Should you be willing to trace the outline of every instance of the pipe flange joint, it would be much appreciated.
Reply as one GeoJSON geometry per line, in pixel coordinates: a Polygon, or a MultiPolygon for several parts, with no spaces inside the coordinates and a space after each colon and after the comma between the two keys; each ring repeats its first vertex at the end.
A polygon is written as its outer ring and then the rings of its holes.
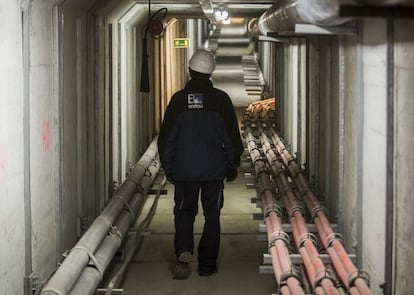
{"type": "Polygon", "coordinates": [[[268,249],[269,247],[269,249],[275,246],[276,241],[280,240],[284,242],[285,246],[288,246],[290,242],[289,235],[283,231],[277,231],[273,233],[272,234],[269,239],[268,249]]]}
{"type": "Polygon", "coordinates": [[[275,212],[277,216],[281,218],[282,214],[282,210],[280,206],[276,204],[268,204],[264,209],[264,216],[265,218],[269,217],[270,213],[275,212]]]}
{"type": "Polygon", "coordinates": [[[317,240],[315,235],[309,232],[303,234],[299,237],[299,241],[298,246],[299,248],[303,247],[306,241],[311,241],[314,246],[316,247],[317,245],[317,240]]]}
{"type": "Polygon", "coordinates": [[[361,279],[364,280],[368,287],[370,287],[370,279],[369,274],[365,271],[361,270],[357,270],[349,274],[348,279],[348,289],[349,289],[356,286],[355,285],[357,279],[361,279]]]}
{"type": "Polygon", "coordinates": [[[327,214],[327,209],[323,206],[317,206],[312,209],[311,215],[311,219],[312,221],[318,216],[319,212],[323,212],[323,213],[327,214]]]}
{"type": "Polygon", "coordinates": [[[289,215],[290,217],[294,217],[295,213],[297,212],[301,213],[302,217],[303,216],[305,215],[305,211],[304,207],[300,206],[301,205],[297,205],[289,209],[289,215]]]}
{"type": "Polygon", "coordinates": [[[335,280],[331,273],[325,269],[321,271],[320,271],[315,274],[315,277],[314,290],[318,287],[322,286],[322,281],[326,279],[330,280],[333,284],[334,285],[336,284],[335,280]]]}
{"type": "Polygon", "coordinates": [[[332,233],[328,235],[326,239],[327,248],[331,247],[333,243],[333,242],[337,241],[341,243],[342,245],[344,244],[344,240],[343,236],[339,233],[332,233]]]}

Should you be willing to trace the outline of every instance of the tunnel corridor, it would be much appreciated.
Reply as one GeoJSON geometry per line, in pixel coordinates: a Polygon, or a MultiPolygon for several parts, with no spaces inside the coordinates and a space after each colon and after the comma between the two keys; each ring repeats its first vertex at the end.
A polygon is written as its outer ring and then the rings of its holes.
{"type": "MultiPolygon", "coordinates": [[[[229,294],[412,294],[414,286],[410,276],[414,269],[413,228],[414,127],[414,37],[412,33],[414,10],[413,0],[374,1],[366,0],[181,0],[177,1],[103,0],[0,0],[0,54],[3,58],[0,70],[0,220],[3,225],[0,234],[0,293],[5,295],[122,294],[229,294]],[[155,143],[171,96],[189,80],[188,60],[200,48],[214,54],[216,67],[211,79],[214,86],[227,92],[235,108],[245,149],[236,182],[225,184],[225,204],[222,213],[223,230],[218,273],[208,278],[199,278],[192,264],[192,274],[187,281],[172,280],[171,265],[174,261],[172,239],[174,233],[172,215],[174,185],[166,181],[155,143]]],[[[202,217],[201,211],[196,222],[196,240],[200,235],[202,217]]]]}

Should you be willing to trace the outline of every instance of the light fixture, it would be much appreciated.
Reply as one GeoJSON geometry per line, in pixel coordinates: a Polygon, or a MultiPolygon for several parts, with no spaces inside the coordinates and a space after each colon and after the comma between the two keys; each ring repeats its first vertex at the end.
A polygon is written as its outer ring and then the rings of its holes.
{"type": "Polygon", "coordinates": [[[215,9],[214,13],[216,20],[222,20],[220,21],[227,20],[229,18],[229,14],[228,12],[224,6],[219,6],[219,7],[215,9]]]}

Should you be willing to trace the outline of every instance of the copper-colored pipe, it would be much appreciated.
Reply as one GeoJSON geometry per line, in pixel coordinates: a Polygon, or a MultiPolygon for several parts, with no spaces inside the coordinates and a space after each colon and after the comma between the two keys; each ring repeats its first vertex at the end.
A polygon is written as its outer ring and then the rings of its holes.
{"type": "Polygon", "coordinates": [[[279,188],[283,193],[283,198],[285,202],[286,208],[291,215],[291,221],[293,234],[294,238],[303,260],[314,290],[320,285],[326,294],[339,294],[337,290],[333,284],[331,279],[322,275],[326,273],[326,269],[323,263],[318,256],[319,254],[312,240],[305,237],[311,235],[308,230],[302,213],[294,195],[290,188],[287,178],[281,169],[281,163],[277,165],[277,161],[276,156],[270,147],[263,132],[262,133],[261,138],[263,150],[271,166],[278,181],[279,188]]]}
{"type": "Polygon", "coordinates": [[[343,282],[350,292],[357,294],[366,295],[371,294],[371,293],[365,279],[359,276],[359,272],[350,259],[341,242],[339,242],[331,227],[324,211],[320,205],[317,199],[311,190],[307,181],[293,157],[289,154],[281,140],[273,130],[272,135],[273,142],[281,156],[284,163],[288,168],[296,184],[304,196],[304,200],[308,210],[314,213],[313,220],[317,228],[323,244],[331,258],[333,257],[335,252],[337,254],[338,260],[336,260],[336,255],[333,261],[334,265],[342,282],[343,282]],[[333,253],[330,248],[334,249],[333,253]]]}
{"type": "Polygon", "coordinates": [[[282,223],[279,212],[281,210],[276,208],[274,193],[271,187],[270,177],[267,171],[266,162],[262,157],[256,145],[254,137],[247,127],[246,139],[247,141],[247,145],[258,179],[264,211],[268,237],[271,242],[269,246],[275,278],[280,287],[280,293],[284,295],[288,295],[305,294],[300,282],[295,276],[289,274],[292,270],[292,265],[287,247],[289,242],[287,238],[287,234],[283,231],[282,223]],[[282,281],[282,276],[287,275],[286,283],[282,281]]]}
{"type": "MultiPolygon", "coordinates": [[[[360,277],[358,272],[348,256],[341,243],[333,232],[323,209],[319,204],[317,199],[310,189],[308,184],[299,166],[286,148],[281,140],[270,126],[271,136],[272,140],[283,162],[287,167],[294,180],[299,191],[303,195],[306,206],[312,213],[314,221],[323,244],[331,258],[340,279],[348,288],[349,294],[370,294],[370,291],[364,278],[360,277]],[[349,282],[351,277],[352,284],[349,282]]],[[[274,99],[266,101],[262,101],[249,105],[247,112],[245,114],[245,121],[254,126],[268,123],[268,112],[274,109],[274,99]]],[[[266,156],[271,164],[276,168],[276,175],[280,174],[283,164],[276,160],[276,156],[269,156],[273,151],[269,148],[270,144],[266,144],[267,140],[262,130],[262,143],[269,152],[266,152],[266,156]]],[[[303,247],[306,251],[299,249],[305,261],[309,258],[309,251],[313,255],[317,254],[316,248],[313,250],[309,244],[314,245],[309,241],[305,241],[303,247]]],[[[326,294],[321,291],[321,287],[318,287],[313,289],[315,294],[326,294]]],[[[303,219],[302,214],[295,212],[292,218],[303,219]]],[[[308,266],[309,276],[312,281],[314,270],[308,266]]],[[[338,294],[343,294],[344,291],[342,287],[338,287],[338,294]]],[[[285,179],[282,183],[282,187],[290,184],[285,179]]],[[[307,232],[306,228],[304,229],[299,226],[300,232],[307,232]]],[[[295,208],[296,205],[291,204],[288,208],[295,208]]],[[[321,265],[316,262],[316,266],[318,269],[321,265]]],[[[330,286],[324,286],[329,290],[330,286]]],[[[281,181],[277,180],[279,186],[281,181]]]]}

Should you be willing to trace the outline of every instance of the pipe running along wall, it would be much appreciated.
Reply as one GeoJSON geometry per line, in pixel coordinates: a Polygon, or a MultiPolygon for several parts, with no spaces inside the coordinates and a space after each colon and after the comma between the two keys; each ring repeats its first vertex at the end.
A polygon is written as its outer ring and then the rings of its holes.
{"type": "Polygon", "coordinates": [[[280,287],[280,294],[305,294],[301,284],[299,276],[295,270],[289,256],[289,236],[283,230],[281,217],[282,213],[282,209],[275,203],[275,194],[270,179],[270,175],[266,165],[266,161],[262,156],[256,144],[255,139],[249,127],[245,127],[245,134],[247,145],[254,167],[258,180],[260,193],[263,204],[263,210],[269,241],[269,252],[271,253],[272,263],[276,281],[280,287]]]}
{"type": "Polygon", "coordinates": [[[290,32],[295,32],[295,24],[309,24],[328,27],[341,25],[353,20],[350,18],[340,17],[340,9],[341,5],[352,5],[359,6],[363,5],[382,6],[403,6],[414,7],[414,0],[325,0],[280,0],[274,4],[259,17],[250,30],[256,35],[266,35],[271,32],[279,32],[283,31],[290,32]]]}
{"type": "MultiPolygon", "coordinates": [[[[244,117],[244,133],[248,146],[251,158],[254,164],[263,201],[263,210],[266,217],[273,212],[278,216],[285,216],[289,219],[292,226],[292,233],[295,243],[294,247],[302,259],[305,271],[302,277],[302,286],[310,286],[306,292],[312,291],[317,294],[371,294],[368,277],[365,272],[357,270],[342,245],[341,235],[333,232],[326,215],[326,209],[322,207],[312,191],[300,167],[288,151],[274,129],[274,109],[275,103],[274,98],[250,104],[246,111],[244,117]],[[278,189],[279,196],[284,203],[284,212],[279,206],[267,202],[265,196],[267,191],[272,191],[273,185],[278,189]],[[324,264],[319,257],[321,253],[317,248],[321,246],[327,252],[330,258],[330,262],[324,264]],[[310,221],[316,224],[317,233],[310,233],[306,221],[306,216],[310,216],[310,221]],[[267,179],[273,178],[273,183],[262,181],[262,174],[266,174],[267,179]],[[302,201],[306,204],[307,211],[300,205],[302,201]],[[267,160],[265,164],[262,152],[267,160]]],[[[284,259],[271,252],[273,266],[278,284],[282,281],[275,265],[281,265],[284,259]]],[[[269,241],[280,240],[289,241],[288,238],[281,238],[267,228],[269,241]]],[[[284,232],[281,226],[276,228],[278,232],[284,232]]],[[[301,278],[298,274],[292,275],[297,278],[301,278]]],[[[290,256],[285,251],[284,255],[290,256]]]]}
{"type": "Polygon", "coordinates": [[[158,154],[155,137],[144,154],[136,164],[127,178],[114,194],[108,204],[102,212],[94,221],[88,230],[71,250],[60,266],[41,291],[41,295],[84,294],[94,294],[97,286],[102,279],[104,272],[118,249],[128,229],[145,203],[148,191],[151,187],[152,183],[160,168],[160,163],[158,159],[158,154]]]}

